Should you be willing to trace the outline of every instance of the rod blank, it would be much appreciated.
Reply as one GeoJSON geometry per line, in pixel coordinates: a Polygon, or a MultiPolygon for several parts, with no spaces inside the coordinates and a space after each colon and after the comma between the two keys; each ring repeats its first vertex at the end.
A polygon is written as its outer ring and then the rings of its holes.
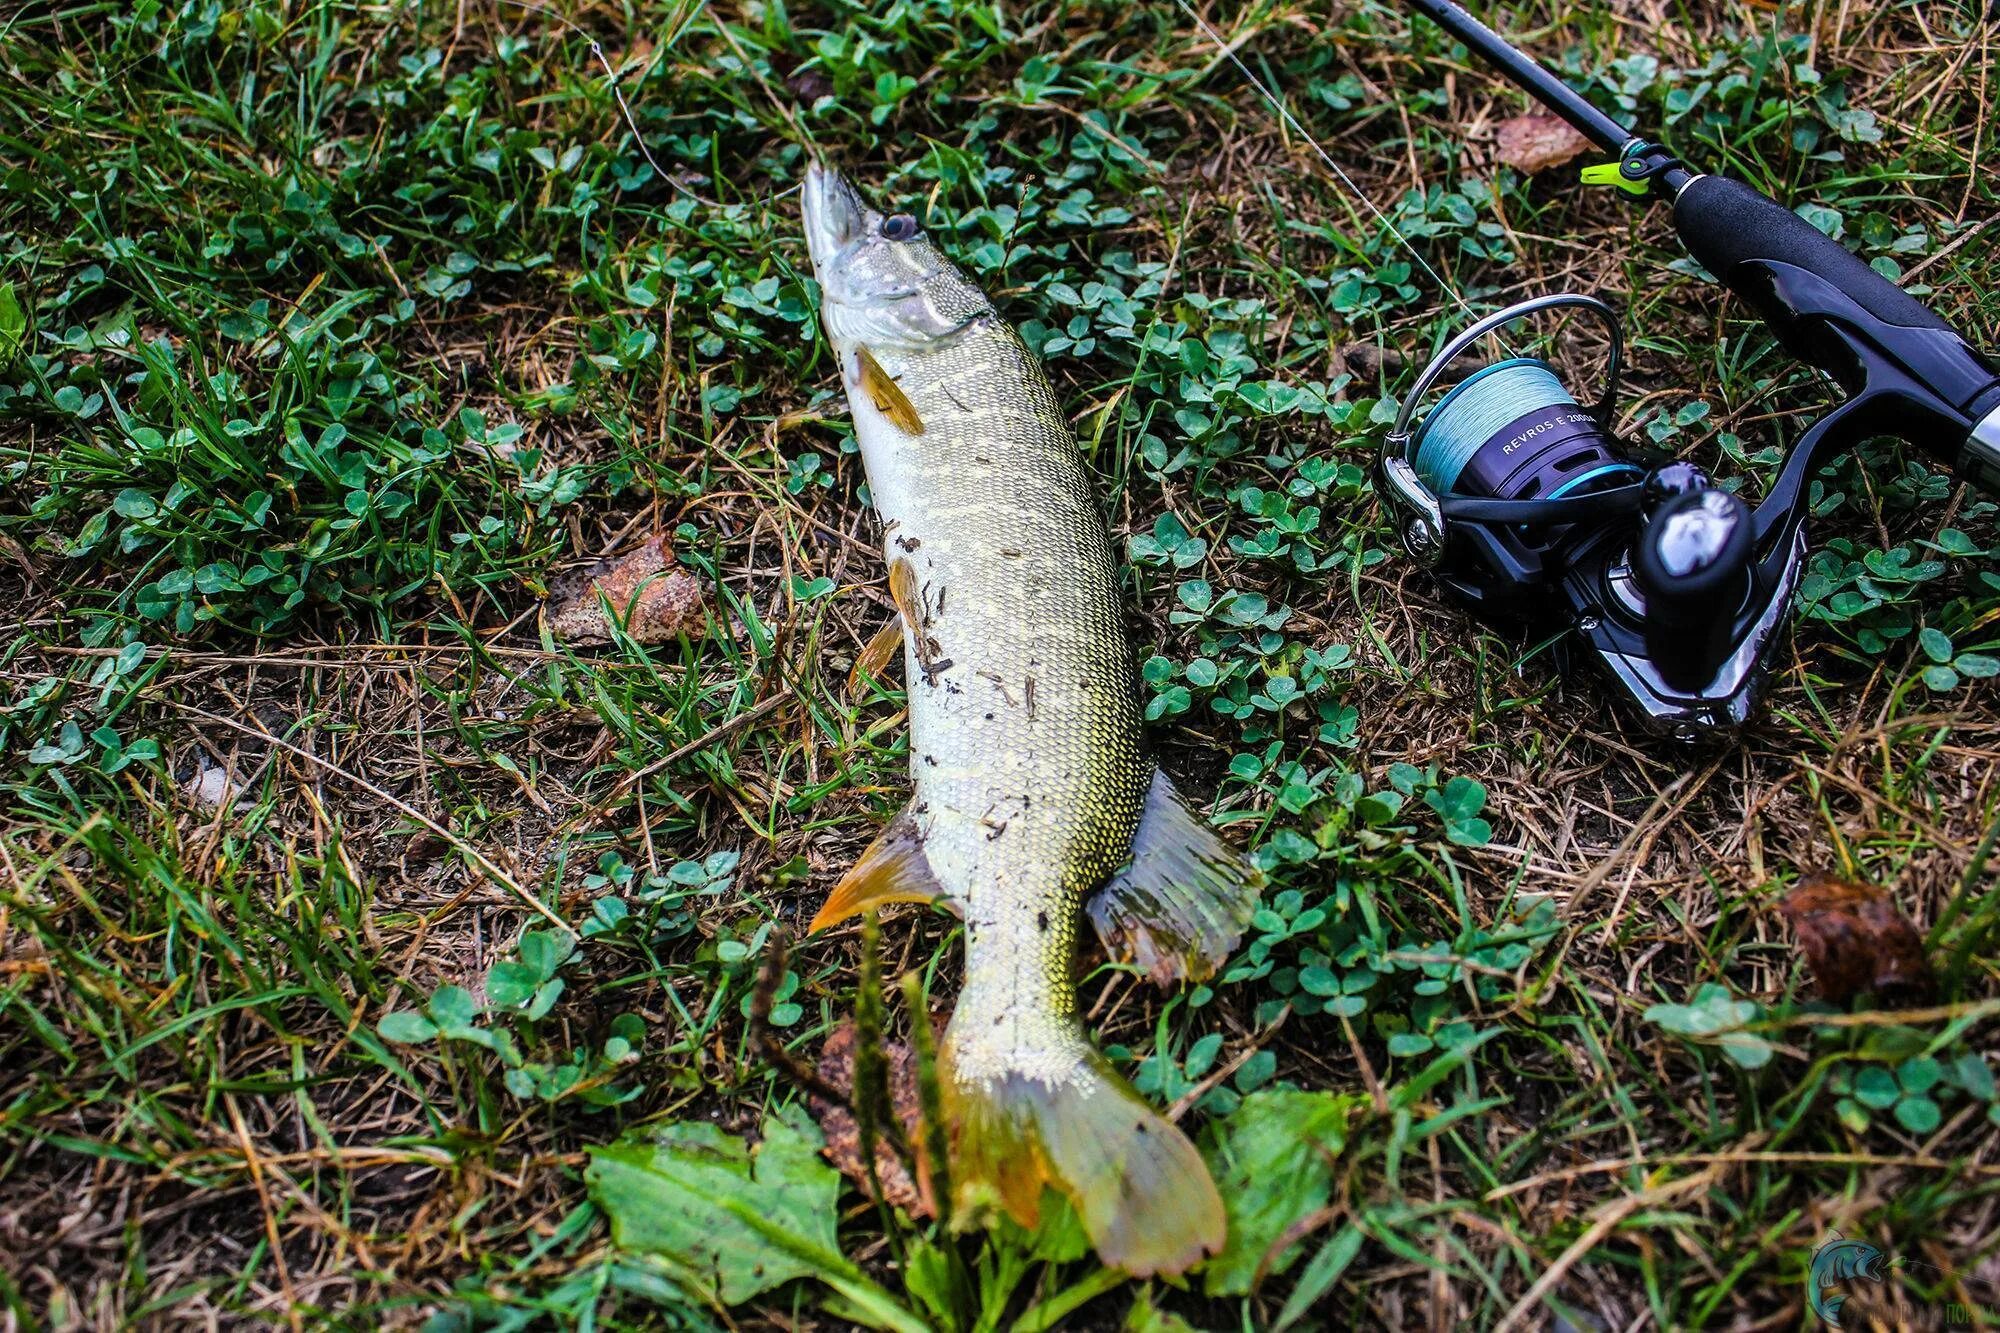
{"type": "Polygon", "coordinates": [[[1599,110],[1562,81],[1552,71],[1510,43],[1453,0],[1409,0],[1412,6],[1465,43],[1471,50],[1498,69],[1606,152],[1620,156],[1635,137],[1630,130],[1599,110]]]}

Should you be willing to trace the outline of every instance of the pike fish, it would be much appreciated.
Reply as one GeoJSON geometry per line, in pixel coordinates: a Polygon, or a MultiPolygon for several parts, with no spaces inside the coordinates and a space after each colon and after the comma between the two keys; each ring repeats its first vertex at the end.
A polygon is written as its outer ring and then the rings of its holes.
{"type": "Polygon", "coordinates": [[[1209,975],[1242,935],[1262,886],[1260,873],[1216,836],[1143,752],[1134,660],[1126,637],[1117,568],[1087,470],[1048,379],[1018,335],[907,214],[884,217],[838,172],[814,165],[804,187],[805,226],[829,342],[839,365],[884,542],[891,593],[902,617],[914,796],[835,887],[811,926],[816,930],[883,903],[942,900],[964,919],[965,981],[940,1049],[940,1077],[958,1215],[989,1216],[997,1205],[1026,1227],[1036,1224],[1045,1186],[1067,1195],[1102,1260],[1132,1274],[1179,1273],[1223,1244],[1226,1216],[1195,1146],[1115,1072],[1086,1036],[1074,977],[1080,925],[1087,918],[1114,957],[1133,960],[1161,983],[1209,975]]]}

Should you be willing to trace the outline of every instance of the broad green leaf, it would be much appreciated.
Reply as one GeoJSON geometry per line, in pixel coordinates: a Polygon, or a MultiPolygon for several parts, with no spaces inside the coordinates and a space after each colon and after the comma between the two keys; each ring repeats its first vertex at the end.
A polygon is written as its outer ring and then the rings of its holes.
{"type": "Polygon", "coordinates": [[[1769,1062],[1773,1054],[1773,1049],[1769,1042],[1754,1034],[1746,1032],[1732,1032],[1721,1036],[1718,1043],[1725,1056],[1742,1068],[1751,1069],[1760,1068],[1769,1062]]]}
{"type": "Polygon", "coordinates": [[[1482,784],[1472,778],[1460,776],[1453,778],[1441,788],[1426,794],[1426,800],[1441,816],[1447,836],[1452,842],[1468,846],[1482,846],[1491,841],[1492,830],[1489,822],[1479,817],[1487,799],[1487,793],[1482,784]]]}
{"type": "Polygon", "coordinates": [[[428,1006],[428,1014],[442,1033],[454,1037],[466,1037],[473,1028],[479,1013],[477,1002],[465,988],[455,985],[446,985],[434,994],[428,1006]]]}
{"type": "Polygon", "coordinates": [[[1896,1086],[1896,1076],[1877,1065],[1872,1065],[1854,1076],[1854,1098],[1866,1107],[1873,1107],[1878,1111],[1888,1111],[1902,1096],[1902,1089],[1896,1086]]]}
{"type": "Polygon", "coordinates": [[[114,497],[113,508],[116,513],[125,518],[141,520],[155,516],[159,510],[158,504],[151,496],[132,488],[124,488],[114,497]]]}
{"type": "Polygon", "coordinates": [[[1688,1004],[1653,1005],[1644,1013],[1647,1020],[1674,1034],[1699,1041],[1713,1041],[1731,1061],[1745,1068],[1758,1068],[1769,1062],[1773,1052],[1770,1043],[1757,1034],[1741,1030],[1760,1016],[1756,1004],[1732,998],[1726,987],[1716,983],[1704,983],[1688,1004]]]}
{"type": "Polygon", "coordinates": [[[437,1028],[427,1017],[413,1010],[397,1010],[386,1015],[377,1023],[377,1030],[385,1040],[407,1044],[418,1044],[432,1041],[437,1035],[437,1028]]]}
{"type": "Polygon", "coordinates": [[[1974,679],[1990,679],[2000,674],[2000,659],[1987,654],[1969,652],[1960,654],[1955,660],[1954,666],[1958,673],[1974,679]]]}
{"type": "Polygon", "coordinates": [[[821,1137],[803,1110],[795,1105],[765,1120],[763,1139],[755,1148],[707,1123],[671,1124],[633,1132],[617,1143],[592,1149],[585,1179],[592,1199],[610,1218],[614,1243],[623,1249],[658,1257],[690,1288],[733,1306],[801,1276],[818,1278],[834,1288],[847,1315],[873,1326],[915,1332],[927,1326],[841,1255],[836,1230],[840,1175],[820,1159],[821,1137]]]}
{"type": "Polygon", "coordinates": [[[1898,1102],[1895,1109],[1895,1117],[1902,1126],[1913,1134],[1930,1134],[1938,1128],[1942,1120],[1941,1111],[1936,1102],[1928,1097],[1912,1095],[1898,1102]]]}
{"type": "Polygon", "coordinates": [[[1313,965],[1301,969],[1299,976],[1300,986],[1309,994],[1324,997],[1342,994],[1342,978],[1328,967],[1313,965]]]}
{"type": "Polygon", "coordinates": [[[961,1310],[954,1278],[954,1257],[932,1242],[923,1242],[908,1250],[903,1272],[904,1289],[927,1309],[942,1327],[963,1321],[965,1312],[961,1310]]]}
{"type": "MultiPolygon", "coordinates": [[[[1204,1288],[1209,1296],[1245,1295],[1251,1290],[1269,1249],[1292,1225],[1326,1205],[1331,1193],[1332,1157],[1345,1143],[1350,1119],[1363,1099],[1320,1092],[1273,1089],[1251,1093],[1223,1125],[1209,1161],[1228,1214],[1228,1233],[1224,1248],[1206,1267],[1204,1288]]],[[[1299,1256],[1300,1248],[1293,1245],[1271,1262],[1266,1273],[1283,1272],[1299,1256]]]]}
{"type": "Polygon", "coordinates": [[[0,371],[10,367],[25,341],[27,329],[27,318],[12,282],[0,282],[0,371]]]}
{"type": "Polygon", "coordinates": [[[1945,1071],[1943,1065],[1932,1057],[1922,1056],[1906,1061],[1899,1070],[1898,1080],[1903,1091],[1914,1095],[1926,1093],[1943,1079],[1945,1071]]]}
{"type": "Polygon", "coordinates": [[[1249,1093],[1266,1083],[1274,1076],[1276,1068],[1276,1055],[1267,1049],[1260,1049],[1252,1054],[1238,1070],[1233,1082],[1238,1092],[1249,1093]]]}
{"type": "Polygon", "coordinates": [[[495,963],[489,968],[486,979],[486,992],[489,1003],[497,1008],[512,1010],[524,1008],[534,996],[542,977],[536,969],[522,962],[505,960],[495,963]]]}

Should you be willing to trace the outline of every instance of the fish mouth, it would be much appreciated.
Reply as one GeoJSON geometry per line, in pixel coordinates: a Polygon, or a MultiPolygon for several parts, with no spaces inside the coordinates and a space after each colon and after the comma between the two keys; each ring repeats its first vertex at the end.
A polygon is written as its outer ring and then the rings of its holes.
{"type": "Polygon", "coordinates": [[[872,213],[857,190],[839,171],[814,161],[808,167],[802,194],[805,233],[812,262],[824,289],[828,276],[842,252],[869,233],[872,213]]]}

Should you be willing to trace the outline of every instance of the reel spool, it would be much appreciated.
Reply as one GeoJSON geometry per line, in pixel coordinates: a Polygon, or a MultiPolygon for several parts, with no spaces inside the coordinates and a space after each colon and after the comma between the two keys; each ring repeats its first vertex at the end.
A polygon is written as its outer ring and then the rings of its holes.
{"type": "Polygon", "coordinates": [[[1504,499],[1560,498],[1635,479],[1642,470],[1613,454],[1601,417],[1580,407],[1543,360],[1517,357],[1487,366],[1453,387],[1426,417],[1413,439],[1409,455],[1416,473],[1434,492],[1504,499]]]}
{"type": "Polygon", "coordinates": [[[1595,297],[1572,294],[1529,299],[1480,320],[1449,341],[1426,365],[1403,401],[1380,460],[1388,493],[1402,511],[1402,537],[1410,554],[1469,599],[1481,603],[1509,600],[1550,572],[1547,567],[1577,523],[1637,511],[1645,470],[1627,458],[1609,430],[1623,359],[1622,333],[1613,310],[1595,297]],[[1599,318],[1609,334],[1610,352],[1603,391],[1592,409],[1578,403],[1545,359],[1515,356],[1483,368],[1453,387],[1417,422],[1417,409],[1456,359],[1480,341],[1529,316],[1553,309],[1578,309],[1599,318]]]}

